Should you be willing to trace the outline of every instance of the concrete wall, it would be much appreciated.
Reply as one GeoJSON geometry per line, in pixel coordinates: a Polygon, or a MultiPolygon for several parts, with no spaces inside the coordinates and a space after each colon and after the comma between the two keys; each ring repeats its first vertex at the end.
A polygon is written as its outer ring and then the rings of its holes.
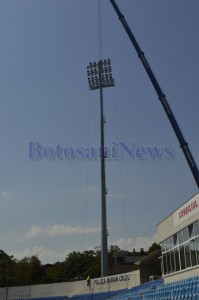
{"type": "MultiPolygon", "coordinates": [[[[8,299],[23,299],[39,297],[56,296],[71,296],[75,294],[84,294],[101,292],[118,290],[126,288],[130,288],[140,284],[140,274],[138,270],[134,272],[126,273],[118,275],[113,275],[113,276],[91,279],[91,286],[87,288],[87,284],[85,280],[83,281],[67,282],[51,284],[38,285],[17,287],[8,287],[8,299]]],[[[0,288],[0,300],[6,300],[6,288],[0,288]]]]}
{"type": "Polygon", "coordinates": [[[173,274],[169,274],[169,275],[164,277],[164,282],[167,283],[176,281],[185,279],[191,277],[195,276],[199,274],[199,268],[198,266],[190,270],[186,270],[182,271],[181,272],[176,274],[176,273],[172,275],[173,274]]]}

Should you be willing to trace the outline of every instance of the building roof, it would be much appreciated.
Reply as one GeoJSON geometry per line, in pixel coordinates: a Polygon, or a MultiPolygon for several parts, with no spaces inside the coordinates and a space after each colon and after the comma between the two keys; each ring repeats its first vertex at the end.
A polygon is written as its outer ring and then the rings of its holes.
{"type": "Polygon", "coordinates": [[[155,251],[143,258],[135,263],[135,265],[141,266],[142,265],[152,265],[157,262],[157,261],[161,256],[161,249],[159,249],[155,251]]]}

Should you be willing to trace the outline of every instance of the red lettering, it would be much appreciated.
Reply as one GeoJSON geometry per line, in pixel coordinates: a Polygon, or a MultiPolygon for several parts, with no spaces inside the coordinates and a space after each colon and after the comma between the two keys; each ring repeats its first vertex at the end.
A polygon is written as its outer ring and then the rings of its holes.
{"type": "Polygon", "coordinates": [[[179,212],[179,219],[183,218],[184,216],[190,213],[190,212],[198,207],[197,201],[195,200],[190,204],[188,205],[179,212]]]}

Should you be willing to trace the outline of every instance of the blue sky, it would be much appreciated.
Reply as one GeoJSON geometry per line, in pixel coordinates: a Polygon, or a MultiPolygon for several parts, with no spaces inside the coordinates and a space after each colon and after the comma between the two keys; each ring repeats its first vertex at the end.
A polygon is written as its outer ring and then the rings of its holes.
{"type": "MultiPolygon", "coordinates": [[[[1,0],[0,5],[0,86],[0,126],[1,130],[0,149],[1,166],[0,171],[0,245],[3,250],[19,259],[25,256],[37,255],[43,263],[62,261],[70,251],[77,250],[93,249],[100,244],[100,160],[84,159],[49,159],[29,160],[29,142],[38,142],[45,147],[54,148],[58,145],[72,148],[93,146],[98,147],[100,143],[99,112],[99,92],[88,90],[86,70],[87,63],[99,60],[98,0],[20,0],[16,1],[1,0]]],[[[105,130],[105,144],[110,147],[114,141],[123,141],[127,146],[132,142],[135,147],[153,147],[172,148],[174,152],[174,159],[151,159],[148,155],[143,161],[137,157],[131,158],[126,154],[123,160],[107,160],[106,165],[106,180],[109,193],[107,197],[107,212],[109,232],[108,244],[116,244],[125,250],[148,248],[155,239],[157,224],[175,209],[198,192],[197,187],[181,150],[179,144],[154,90],[109,0],[101,0],[102,24],[102,59],[110,58],[112,62],[113,76],[116,83],[115,87],[104,90],[104,100],[106,121],[105,130]]],[[[197,0],[178,0],[170,1],[116,0],[120,8],[146,56],[165,94],[198,166],[199,162],[198,117],[199,23],[198,19],[199,4],[197,0]]]]}

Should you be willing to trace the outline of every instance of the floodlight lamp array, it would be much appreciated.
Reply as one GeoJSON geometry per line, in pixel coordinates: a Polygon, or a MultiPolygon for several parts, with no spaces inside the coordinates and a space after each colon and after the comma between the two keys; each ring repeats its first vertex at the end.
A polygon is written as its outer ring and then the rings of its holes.
{"type": "Polygon", "coordinates": [[[101,88],[110,87],[115,85],[115,82],[113,78],[112,77],[112,71],[110,58],[106,60],[101,60],[98,62],[89,63],[89,64],[87,67],[87,72],[89,88],[90,89],[92,90],[101,88]]]}

